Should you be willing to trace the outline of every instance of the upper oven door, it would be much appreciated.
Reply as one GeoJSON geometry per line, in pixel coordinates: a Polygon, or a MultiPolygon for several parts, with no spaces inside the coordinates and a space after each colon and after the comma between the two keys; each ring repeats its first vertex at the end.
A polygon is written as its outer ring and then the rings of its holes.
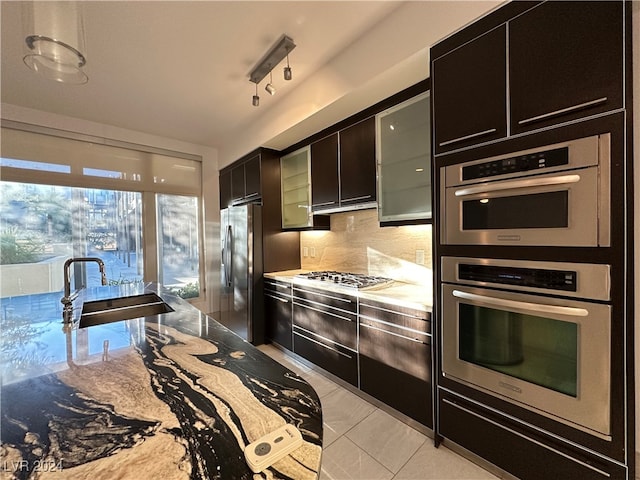
{"type": "Polygon", "coordinates": [[[442,168],[444,190],[442,240],[444,244],[485,245],[591,246],[606,246],[610,245],[609,218],[609,185],[608,134],[527,151],[442,168]]]}
{"type": "Polygon", "coordinates": [[[498,397],[516,402],[537,412],[604,438],[610,437],[610,306],[601,304],[458,285],[442,284],[442,368],[444,376],[470,385],[498,397]]]}

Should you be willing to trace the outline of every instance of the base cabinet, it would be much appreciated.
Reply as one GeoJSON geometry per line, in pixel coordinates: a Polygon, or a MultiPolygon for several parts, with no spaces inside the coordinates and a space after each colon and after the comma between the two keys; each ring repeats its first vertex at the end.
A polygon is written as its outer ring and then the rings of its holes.
{"type": "Polygon", "coordinates": [[[481,406],[445,392],[440,392],[439,409],[439,425],[441,435],[517,477],[522,480],[538,480],[542,478],[570,480],[602,480],[609,479],[622,480],[627,479],[627,469],[620,465],[607,461],[600,457],[590,456],[585,452],[570,448],[539,432],[533,431],[481,406]]]}
{"type": "Polygon", "coordinates": [[[357,323],[357,299],[349,295],[329,291],[310,288],[293,287],[293,351],[297,354],[355,386],[358,386],[357,323]]]}
{"type": "Polygon", "coordinates": [[[425,312],[362,299],[360,303],[359,329],[360,389],[424,425],[433,428],[432,411],[431,351],[431,339],[429,315],[425,312]]]}
{"type": "Polygon", "coordinates": [[[292,285],[287,283],[269,279],[265,279],[264,287],[265,316],[267,331],[267,337],[274,342],[287,349],[292,350],[292,285]]]}

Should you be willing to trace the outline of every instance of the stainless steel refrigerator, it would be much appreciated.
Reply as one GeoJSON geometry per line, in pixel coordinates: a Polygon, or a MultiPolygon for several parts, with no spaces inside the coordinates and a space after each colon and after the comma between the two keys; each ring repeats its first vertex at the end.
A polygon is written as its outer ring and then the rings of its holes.
{"type": "Polygon", "coordinates": [[[220,322],[241,337],[256,345],[264,343],[265,328],[264,323],[263,292],[263,267],[262,222],[261,206],[253,204],[229,207],[221,210],[221,240],[222,244],[221,259],[221,277],[220,322]]]}

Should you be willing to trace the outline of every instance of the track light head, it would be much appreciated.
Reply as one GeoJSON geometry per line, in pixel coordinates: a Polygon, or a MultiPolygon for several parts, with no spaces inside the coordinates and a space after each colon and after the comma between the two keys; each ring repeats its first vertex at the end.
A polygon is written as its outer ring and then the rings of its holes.
{"type": "Polygon", "coordinates": [[[291,80],[292,80],[292,71],[290,67],[289,66],[285,66],[287,67],[284,67],[284,80],[288,81],[291,80]]]}
{"type": "Polygon", "coordinates": [[[272,71],[270,71],[270,80],[268,84],[266,85],[265,89],[271,96],[275,95],[276,91],[276,90],[272,83],[272,71]]]}

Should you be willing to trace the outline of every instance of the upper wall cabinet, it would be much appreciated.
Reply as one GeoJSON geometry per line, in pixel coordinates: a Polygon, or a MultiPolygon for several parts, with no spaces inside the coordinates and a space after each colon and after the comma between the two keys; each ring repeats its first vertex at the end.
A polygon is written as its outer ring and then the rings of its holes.
{"type": "Polygon", "coordinates": [[[220,188],[220,208],[224,208],[228,206],[260,201],[262,193],[261,188],[261,154],[256,154],[247,159],[243,159],[234,163],[220,172],[219,182],[220,188]]]}
{"type": "Polygon", "coordinates": [[[308,146],[284,156],[280,159],[281,163],[282,220],[282,227],[285,229],[296,228],[303,228],[312,226],[312,216],[310,212],[311,195],[310,188],[310,174],[309,170],[310,160],[310,148],[308,146]]]}
{"type": "Polygon", "coordinates": [[[441,153],[487,141],[505,137],[507,133],[506,100],[507,96],[506,73],[506,26],[503,25],[434,60],[432,67],[432,85],[435,126],[435,154],[441,153]]]}
{"type": "Polygon", "coordinates": [[[431,219],[431,177],[430,118],[429,91],[412,99],[406,101],[381,113],[376,116],[378,171],[378,215],[380,224],[431,219]]]}
{"type": "Polygon", "coordinates": [[[376,144],[375,117],[372,116],[328,136],[311,144],[311,156],[312,208],[313,212],[332,212],[363,208],[371,208],[376,206],[376,161],[375,156],[376,144]]]}
{"type": "Polygon", "coordinates": [[[468,38],[469,32],[463,31],[432,47],[432,91],[436,155],[618,109],[623,107],[624,23],[624,6],[622,1],[579,2],[547,1],[536,5],[514,2],[522,12],[510,20],[474,38],[468,38]]]}
{"type": "Polygon", "coordinates": [[[538,6],[509,22],[509,75],[511,102],[511,133],[515,134],[623,107],[623,2],[600,1],[577,2],[549,1],[538,6]]]}
{"type": "Polygon", "coordinates": [[[318,211],[332,209],[339,207],[340,198],[338,156],[338,133],[335,133],[311,144],[311,171],[312,211],[318,211]]]}
{"type": "Polygon", "coordinates": [[[375,117],[370,117],[339,132],[339,144],[340,200],[341,207],[357,204],[361,205],[376,201],[376,168],[375,145],[375,117]]]}

